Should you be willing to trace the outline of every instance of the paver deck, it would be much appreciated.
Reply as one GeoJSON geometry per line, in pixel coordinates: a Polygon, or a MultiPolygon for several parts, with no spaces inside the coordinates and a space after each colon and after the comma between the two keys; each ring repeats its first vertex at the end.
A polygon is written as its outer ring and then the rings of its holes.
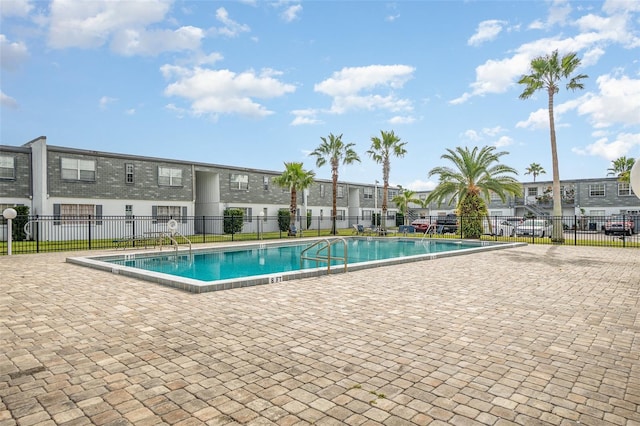
{"type": "Polygon", "coordinates": [[[640,425],[640,250],[537,245],[212,293],[194,294],[63,262],[79,252],[0,257],[0,426],[17,424],[112,425],[198,424],[299,425],[426,425],[640,425]]]}

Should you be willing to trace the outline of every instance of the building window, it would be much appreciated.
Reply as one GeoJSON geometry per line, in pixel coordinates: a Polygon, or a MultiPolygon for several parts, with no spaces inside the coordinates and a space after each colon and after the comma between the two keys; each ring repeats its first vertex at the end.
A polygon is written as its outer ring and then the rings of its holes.
{"type": "Polygon", "coordinates": [[[158,184],[161,186],[182,186],[182,169],[164,167],[160,166],[158,169],[158,184]]]}
{"type": "Polygon", "coordinates": [[[590,184],[589,187],[589,196],[592,197],[605,197],[605,184],[590,184]]]}
{"type": "Polygon", "coordinates": [[[373,188],[364,188],[363,197],[365,199],[373,199],[373,188]]]}
{"type": "Polygon", "coordinates": [[[363,210],[362,213],[362,220],[371,220],[373,216],[373,210],[363,210]]]}
{"type": "Polygon", "coordinates": [[[263,176],[263,188],[265,191],[269,190],[270,180],[271,179],[267,176],[263,176]]]}
{"type": "Polygon", "coordinates": [[[128,164],[125,164],[125,183],[129,184],[133,184],[134,182],[134,165],[130,163],[126,163],[128,164]]]}
{"type": "Polygon", "coordinates": [[[15,158],[10,156],[0,156],[0,179],[15,179],[15,158]]]}
{"type": "Polygon", "coordinates": [[[324,215],[324,213],[323,209],[321,209],[320,208],[319,217],[322,222],[324,215]]]}
{"type": "Polygon", "coordinates": [[[394,189],[388,189],[388,199],[390,200],[394,198],[394,197],[398,195],[398,190],[394,189]]]}
{"type": "Polygon", "coordinates": [[[325,197],[325,186],[324,184],[320,184],[319,187],[320,197],[323,198],[325,197]]]}
{"type": "Polygon", "coordinates": [[[268,221],[268,208],[263,208],[263,221],[266,222],[268,221]]]}
{"type": "Polygon", "coordinates": [[[342,185],[338,185],[337,188],[337,198],[343,198],[344,196],[344,187],[342,185]]]}
{"type": "Polygon", "coordinates": [[[631,196],[632,194],[631,187],[629,183],[625,182],[618,182],[618,196],[631,196]]]}
{"type": "Polygon", "coordinates": [[[538,187],[528,187],[527,190],[527,195],[530,197],[534,197],[538,196],[538,187]]]}
{"type": "Polygon", "coordinates": [[[490,202],[500,202],[502,201],[499,194],[496,193],[492,191],[490,194],[490,202]]]}
{"type": "Polygon", "coordinates": [[[133,205],[125,205],[125,211],[126,223],[131,223],[131,219],[133,215],[133,205]]]}
{"type": "Polygon", "coordinates": [[[64,224],[77,223],[86,223],[90,217],[94,218],[97,216],[96,205],[90,204],[59,204],[59,212],[54,212],[55,216],[59,216],[60,222],[64,224]]]}
{"type": "Polygon", "coordinates": [[[180,219],[182,210],[181,206],[152,206],[152,215],[158,223],[165,223],[172,219],[176,220],[180,219]]]}
{"type": "Polygon", "coordinates": [[[66,158],[62,158],[61,161],[62,175],[62,179],[69,180],[91,181],[95,181],[96,173],[95,174],[96,165],[94,160],[85,160],[66,158]]]}
{"type": "Polygon", "coordinates": [[[345,220],[345,210],[339,209],[336,212],[336,220],[340,220],[341,221],[345,220]]]}
{"type": "Polygon", "coordinates": [[[427,196],[426,194],[420,194],[419,197],[419,199],[423,201],[426,200],[427,196]]]}
{"type": "Polygon", "coordinates": [[[248,182],[249,184],[249,179],[248,175],[242,174],[230,174],[230,189],[235,190],[249,190],[248,182]]]}

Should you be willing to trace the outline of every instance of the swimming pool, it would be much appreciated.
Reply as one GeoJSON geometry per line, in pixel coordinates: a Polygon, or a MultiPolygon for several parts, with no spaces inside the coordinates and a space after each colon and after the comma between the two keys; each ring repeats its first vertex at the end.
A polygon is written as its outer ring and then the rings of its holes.
{"type": "MultiPolygon", "coordinates": [[[[513,247],[520,244],[510,244],[481,241],[418,239],[412,238],[388,238],[352,237],[348,238],[281,242],[257,243],[173,252],[131,253],[83,258],[67,258],[68,262],[100,269],[198,293],[272,283],[325,274],[328,270],[326,261],[301,260],[302,251],[317,242],[321,248],[326,243],[331,243],[332,258],[343,257],[346,248],[348,271],[470,253],[478,251],[513,247]]],[[[343,261],[334,259],[331,263],[331,272],[344,270],[343,261]]],[[[319,253],[326,254],[326,249],[319,253]]]]}

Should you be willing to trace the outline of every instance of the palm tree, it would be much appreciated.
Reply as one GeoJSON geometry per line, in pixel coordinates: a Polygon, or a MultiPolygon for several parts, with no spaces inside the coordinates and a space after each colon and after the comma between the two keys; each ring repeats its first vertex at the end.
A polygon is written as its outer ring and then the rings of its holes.
{"type": "Polygon", "coordinates": [[[542,174],[546,174],[546,172],[542,166],[540,164],[536,163],[532,163],[524,170],[526,170],[525,175],[529,174],[533,175],[533,182],[535,182],[537,176],[542,174]]]}
{"type": "Polygon", "coordinates": [[[571,52],[559,59],[557,50],[551,54],[534,58],[531,62],[531,74],[522,76],[518,83],[526,86],[519,98],[524,100],[530,98],[537,90],[546,89],[548,96],[548,106],[553,174],[553,223],[552,242],[564,242],[561,219],[562,211],[559,171],[557,152],[554,113],[553,107],[554,103],[554,95],[559,92],[559,80],[564,79],[570,79],[565,88],[572,90],[583,89],[584,85],[581,81],[589,76],[584,74],[572,75],[581,62],[576,53],[571,52]]]}
{"type": "Polygon", "coordinates": [[[359,155],[352,149],[355,144],[351,143],[345,144],[342,140],[342,134],[336,137],[331,132],[327,138],[321,137],[322,142],[310,155],[316,157],[316,167],[323,167],[328,161],[331,165],[332,179],[332,234],[336,235],[337,199],[337,188],[339,168],[340,164],[350,165],[354,162],[360,162],[359,155]]]}
{"type": "Polygon", "coordinates": [[[407,142],[401,142],[401,139],[392,131],[381,131],[381,137],[371,137],[371,146],[367,153],[377,164],[382,164],[383,178],[382,222],[382,229],[386,231],[386,219],[388,199],[388,192],[390,168],[390,158],[392,155],[399,158],[403,157],[406,153],[405,146],[407,142]]]}
{"type": "Polygon", "coordinates": [[[397,195],[391,200],[398,208],[400,212],[403,216],[404,220],[403,224],[407,226],[408,212],[408,207],[409,203],[413,203],[420,204],[421,200],[415,197],[416,192],[408,189],[404,189],[401,193],[397,195]]]}
{"type": "Polygon", "coordinates": [[[627,158],[626,156],[622,156],[612,161],[612,167],[608,169],[607,176],[612,175],[618,177],[619,182],[630,182],[630,173],[635,163],[635,158],[627,158]]]}
{"type": "Polygon", "coordinates": [[[429,177],[439,175],[439,185],[426,197],[425,204],[436,202],[439,206],[446,201],[450,204],[457,199],[457,213],[461,217],[463,234],[467,238],[479,238],[483,231],[482,222],[483,218],[488,216],[487,203],[492,194],[497,194],[504,203],[508,195],[517,195],[522,193],[521,185],[511,174],[517,175],[517,171],[513,168],[499,163],[500,158],[508,152],[495,152],[496,147],[486,146],[480,149],[476,146],[472,149],[458,147],[454,150],[449,149],[440,158],[451,161],[454,167],[441,166],[433,168],[429,173],[429,177]]]}
{"type": "Polygon", "coordinates": [[[297,209],[297,192],[308,188],[314,183],[315,173],[312,171],[303,170],[303,163],[299,162],[285,162],[285,169],[282,175],[273,178],[273,182],[280,187],[289,189],[291,194],[290,203],[290,222],[288,236],[293,234],[292,230],[294,229],[297,209]]]}

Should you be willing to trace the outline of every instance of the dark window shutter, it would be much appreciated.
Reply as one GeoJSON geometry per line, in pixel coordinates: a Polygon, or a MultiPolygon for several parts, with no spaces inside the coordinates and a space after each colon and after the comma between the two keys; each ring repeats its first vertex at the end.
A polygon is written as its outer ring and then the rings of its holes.
{"type": "Polygon", "coordinates": [[[157,206],[152,206],[152,213],[153,223],[157,223],[157,206]]]}
{"type": "Polygon", "coordinates": [[[187,223],[187,212],[188,208],[185,206],[183,206],[182,209],[182,223],[187,223]]]}
{"type": "Polygon", "coordinates": [[[96,205],[95,207],[96,221],[96,225],[102,225],[102,214],[103,206],[101,205],[96,205]]]}
{"type": "Polygon", "coordinates": [[[56,225],[60,225],[60,204],[54,204],[53,207],[54,220],[53,224],[56,225]]]}

